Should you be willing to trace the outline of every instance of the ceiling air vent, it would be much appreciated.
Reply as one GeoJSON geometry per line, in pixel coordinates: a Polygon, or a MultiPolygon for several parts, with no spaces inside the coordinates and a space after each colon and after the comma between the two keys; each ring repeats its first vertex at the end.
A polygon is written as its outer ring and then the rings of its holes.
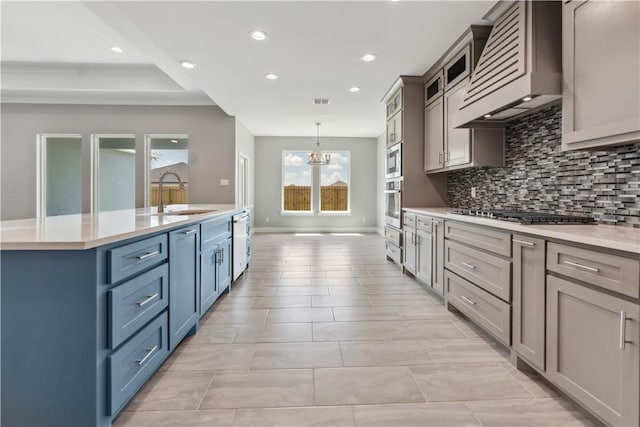
{"type": "Polygon", "coordinates": [[[327,105],[331,103],[331,100],[327,98],[313,98],[313,104],[316,105],[327,105]]]}

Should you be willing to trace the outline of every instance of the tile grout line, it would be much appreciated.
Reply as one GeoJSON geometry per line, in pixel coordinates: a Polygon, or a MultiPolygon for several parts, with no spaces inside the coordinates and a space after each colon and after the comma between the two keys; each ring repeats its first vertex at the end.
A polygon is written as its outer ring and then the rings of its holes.
{"type": "Polygon", "coordinates": [[[212,385],[217,373],[218,372],[214,371],[209,383],[199,401],[197,407],[196,405],[196,410],[199,411],[204,400],[209,390],[212,385]]]}

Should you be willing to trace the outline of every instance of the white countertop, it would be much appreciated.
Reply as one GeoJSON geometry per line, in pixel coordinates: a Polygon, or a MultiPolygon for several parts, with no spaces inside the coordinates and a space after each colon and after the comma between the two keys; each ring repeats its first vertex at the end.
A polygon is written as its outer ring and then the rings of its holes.
{"type": "Polygon", "coordinates": [[[526,225],[493,219],[470,216],[451,214],[452,208],[440,208],[419,207],[402,209],[410,212],[487,226],[508,230],[513,232],[554,239],[628,252],[640,255],[640,229],[622,226],[604,225],[558,225],[554,224],[544,225],[526,225]]]}
{"type": "Polygon", "coordinates": [[[87,249],[131,238],[233,213],[242,209],[232,205],[194,204],[168,205],[164,214],[158,215],[157,208],[147,208],[102,212],[94,214],[80,214],[4,221],[0,221],[0,249],[7,250],[68,250],[87,249]],[[172,215],[171,212],[194,209],[215,211],[203,214],[181,215],[172,215]]]}

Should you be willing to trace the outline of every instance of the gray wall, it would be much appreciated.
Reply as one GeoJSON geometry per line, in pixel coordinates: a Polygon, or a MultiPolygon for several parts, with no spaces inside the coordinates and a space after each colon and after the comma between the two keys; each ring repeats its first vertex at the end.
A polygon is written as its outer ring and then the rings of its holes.
{"type": "Polygon", "coordinates": [[[325,151],[351,151],[350,189],[351,195],[351,215],[315,215],[311,216],[281,215],[282,150],[312,151],[316,141],[314,137],[256,137],[255,152],[255,176],[257,177],[255,185],[255,227],[262,231],[281,230],[311,230],[326,231],[344,229],[363,229],[374,230],[377,223],[377,179],[378,173],[377,142],[375,138],[320,138],[321,148],[325,151]],[[269,223],[265,220],[269,216],[269,223]]]}
{"type": "MultiPolygon", "coordinates": [[[[136,152],[143,153],[144,134],[187,134],[189,138],[189,170],[190,184],[189,193],[190,203],[213,203],[226,204],[235,202],[235,118],[226,115],[220,108],[212,106],[139,106],[64,105],[22,104],[2,104],[1,158],[1,205],[0,218],[4,220],[35,217],[36,213],[36,134],[41,133],[78,133],[82,135],[84,148],[89,148],[91,134],[136,134],[136,152]],[[229,179],[230,186],[220,186],[220,179],[229,179]]],[[[143,156],[138,154],[136,162],[136,206],[143,206],[143,156]]],[[[84,194],[83,207],[85,212],[90,211],[88,170],[84,175],[84,194]]],[[[88,149],[84,150],[84,161],[88,163],[88,149]]]]}
{"type": "Polygon", "coordinates": [[[377,194],[377,210],[376,225],[380,234],[384,234],[385,218],[385,201],[384,197],[385,183],[386,144],[386,132],[380,135],[377,139],[377,178],[376,182],[377,194]]]}
{"type": "Polygon", "coordinates": [[[556,105],[509,123],[506,128],[505,168],[473,168],[448,173],[448,202],[451,207],[529,210],[555,213],[586,214],[592,216],[602,223],[640,227],[640,143],[611,148],[607,151],[561,151],[562,125],[562,107],[556,105]],[[472,186],[476,186],[476,197],[472,198],[469,191],[472,186]]]}

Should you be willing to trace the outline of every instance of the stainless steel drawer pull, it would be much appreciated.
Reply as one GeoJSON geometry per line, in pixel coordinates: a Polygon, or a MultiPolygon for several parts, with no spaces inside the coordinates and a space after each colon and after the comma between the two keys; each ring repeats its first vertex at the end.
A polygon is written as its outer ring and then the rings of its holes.
{"type": "Polygon", "coordinates": [[[467,302],[472,305],[474,305],[477,303],[473,301],[469,298],[463,295],[460,297],[465,300],[467,302]]]}
{"type": "Polygon", "coordinates": [[[147,349],[147,352],[143,358],[135,361],[139,365],[140,365],[144,364],[154,352],[158,349],[158,345],[154,345],[154,347],[150,349],[147,349]]]}
{"type": "Polygon", "coordinates": [[[141,307],[152,301],[154,299],[158,297],[159,295],[159,293],[155,293],[154,295],[149,296],[143,300],[136,303],[139,307],[141,307]]]}
{"type": "Polygon", "coordinates": [[[627,321],[626,312],[621,310],[620,315],[620,335],[619,346],[621,350],[625,350],[626,344],[630,344],[633,342],[631,341],[626,340],[626,319],[627,321]]]}
{"type": "Polygon", "coordinates": [[[599,272],[599,268],[592,267],[569,261],[564,260],[563,263],[568,265],[583,269],[597,273],[599,272]]]}
{"type": "Polygon", "coordinates": [[[473,270],[474,269],[477,267],[473,265],[465,262],[462,262],[462,266],[463,265],[468,268],[473,270]]]}
{"type": "Polygon", "coordinates": [[[195,230],[189,230],[184,232],[185,235],[189,235],[193,234],[197,232],[197,230],[193,229],[195,230]]]}
{"type": "Polygon", "coordinates": [[[137,256],[137,259],[141,261],[144,260],[151,258],[159,254],[161,252],[159,251],[152,251],[154,252],[150,252],[143,255],[137,256]]]}
{"type": "Polygon", "coordinates": [[[513,242],[529,246],[533,247],[536,244],[533,242],[525,241],[517,239],[513,238],[515,239],[512,239],[513,242]]]}

